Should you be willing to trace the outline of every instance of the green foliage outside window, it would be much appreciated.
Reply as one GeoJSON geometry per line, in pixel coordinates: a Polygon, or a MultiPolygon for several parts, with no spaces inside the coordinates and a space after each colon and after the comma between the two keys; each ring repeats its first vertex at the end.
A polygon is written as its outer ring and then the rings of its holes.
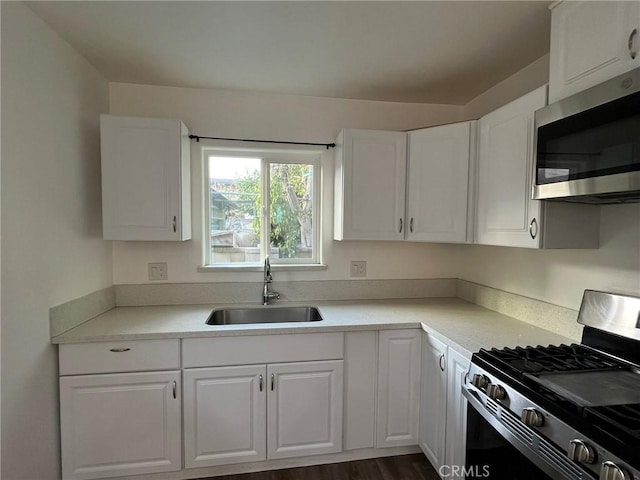
{"type": "MultiPolygon", "coordinates": [[[[300,247],[312,247],[312,232],[311,228],[312,204],[313,167],[309,165],[297,164],[282,164],[272,163],[270,174],[270,201],[269,218],[271,231],[270,240],[271,246],[279,249],[279,258],[296,258],[300,247]]],[[[260,178],[258,171],[253,171],[237,180],[237,185],[240,191],[256,194],[254,204],[251,210],[261,213],[260,178]]],[[[260,220],[258,215],[253,218],[253,227],[258,237],[260,236],[260,220]]]]}

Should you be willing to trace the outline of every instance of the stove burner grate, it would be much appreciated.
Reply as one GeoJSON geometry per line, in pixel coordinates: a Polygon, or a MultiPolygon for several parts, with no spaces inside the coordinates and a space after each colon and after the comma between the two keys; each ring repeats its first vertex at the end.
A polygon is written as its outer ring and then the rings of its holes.
{"type": "Polygon", "coordinates": [[[626,368],[624,364],[581,345],[574,344],[570,345],[527,347],[522,347],[485,350],[484,353],[489,356],[491,363],[500,365],[511,371],[512,375],[521,378],[526,374],[535,374],[559,372],[587,371],[626,368]]]}
{"type": "Polygon", "coordinates": [[[584,408],[584,417],[594,425],[611,434],[615,433],[616,438],[630,444],[638,444],[640,441],[640,404],[632,404],[628,405],[601,406],[584,408]]]}

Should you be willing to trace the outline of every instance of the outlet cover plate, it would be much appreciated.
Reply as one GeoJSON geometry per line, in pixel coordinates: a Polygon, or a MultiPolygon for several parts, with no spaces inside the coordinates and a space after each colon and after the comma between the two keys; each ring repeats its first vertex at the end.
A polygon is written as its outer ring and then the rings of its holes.
{"type": "Polygon", "coordinates": [[[161,263],[148,263],[148,277],[149,281],[164,281],[168,280],[168,271],[166,261],[161,263]]]}
{"type": "Polygon", "coordinates": [[[350,277],[366,277],[366,269],[367,261],[350,261],[350,277]]]}

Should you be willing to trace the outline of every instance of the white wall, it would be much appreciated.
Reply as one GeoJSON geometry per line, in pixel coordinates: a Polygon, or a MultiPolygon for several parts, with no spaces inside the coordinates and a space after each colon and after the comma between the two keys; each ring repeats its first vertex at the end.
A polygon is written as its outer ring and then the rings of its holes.
{"type": "MultiPolygon", "coordinates": [[[[601,247],[597,250],[567,250],[553,251],[481,246],[466,246],[460,250],[458,277],[467,280],[574,309],[578,309],[584,289],[595,289],[640,295],[640,204],[593,207],[600,208],[601,220],[601,247]]],[[[477,118],[548,82],[548,54],[465,105],[465,119],[477,118]]]]}
{"type": "Polygon", "coordinates": [[[56,479],[60,477],[57,368],[56,349],[49,342],[49,307],[112,285],[110,244],[101,240],[98,114],[108,110],[108,87],[105,79],[22,3],[2,2],[2,52],[2,185],[1,215],[2,227],[1,266],[2,304],[2,477],[8,480],[56,479]]]}
{"type": "MultiPolygon", "coordinates": [[[[460,120],[463,107],[438,105],[408,104],[253,93],[237,91],[178,88],[112,83],[110,87],[110,112],[114,114],[181,118],[195,135],[319,142],[331,142],[343,127],[397,130],[412,129],[460,120]]],[[[433,278],[454,276],[457,247],[451,245],[366,242],[336,242],[332,240],[333,210],[333,150],[323,155],[323,207],[324,211],[323,258],[328,267],[326,271],[278,273],[277,280],[318,279],[347,279],[349,260],[367,260],[367,278],[433,278]]],[[[202,264],[202,145],[194,142],[192,146],[192,170],[193,240],[181,243],[114,242],[114,283],[119,284],[147,283],[147,262],[168,262],[169,282],[259,281],[262,275],[256,272],[228,273],[198,273],[196,267],[202,264]]]]}

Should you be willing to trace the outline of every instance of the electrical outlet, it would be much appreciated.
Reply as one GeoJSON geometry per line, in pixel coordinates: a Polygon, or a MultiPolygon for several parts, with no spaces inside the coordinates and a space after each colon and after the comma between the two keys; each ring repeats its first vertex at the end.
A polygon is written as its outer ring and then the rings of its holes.
{"type": "Polygon", "coordinates": [[[366,266],[367,262],[365,261],[351,261],[350,264],[350,277],[366,277],[366,266]]]}
{"type": "Polygon", "coordinates": [[[160,263],[148,263],[148,279],[151,281],[159,281],[168,280],[168,274],[167,263],[164,262],[160,263]]]}

